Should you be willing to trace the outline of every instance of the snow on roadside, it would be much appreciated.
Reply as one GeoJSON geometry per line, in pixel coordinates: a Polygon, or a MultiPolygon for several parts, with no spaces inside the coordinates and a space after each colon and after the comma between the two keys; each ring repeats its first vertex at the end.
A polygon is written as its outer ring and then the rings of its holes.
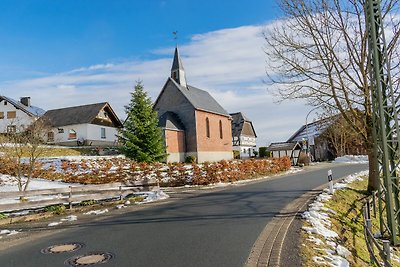
{"type": "Polygon", "coordinates": [[[339,157],[335,159],[332,163],[342,163],[359,164],[363,164],[368,163],[368,156],[364,155],[344,155],[346,156],[339,157]]]}
{"type": "MultiPolygon", "coordinates": [[[[312,242],[317,246],[313,249],[323,251],[324,253],[323,257],[319,256],[313,257],[314,262],[319,265],[325,264],[330,266],[345,267],[349,266],[349,262],[345,258],[351,255],[348,249],[339,244],[337,241],[338,234],[330,229],[331,227],[330,214],[335,214],[335,212],[325,207],[324,202],[329,201],[332,197],[328,189],[324,189],[324,192],[317,196],[316,200],[309,205],[308,211],[304,212],[301,216],[312,226],[304,226],[302,227],[309,235],[307,239],[312,242]],[[318,247],[325,244],[330,249],[322,249],[318,247]]],[[[363,171],[356,174],[347,176],[346,178],[334,185],[334,190],[340,190],[346,187],[350,183],[356,180],[360,180],[362,176],[368,175],[368,171],[363,171]]]]}

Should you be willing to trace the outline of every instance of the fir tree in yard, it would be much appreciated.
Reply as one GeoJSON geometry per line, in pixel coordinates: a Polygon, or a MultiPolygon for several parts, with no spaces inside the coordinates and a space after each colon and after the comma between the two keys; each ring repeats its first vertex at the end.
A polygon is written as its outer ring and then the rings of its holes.
{"type": "Polygon", "coordinates": [[[129,105],[125,106],[125,111],[127,115],[127,118],[124,124],[124,128],[120,131],[122,145],[121,150],[126,156],[138,162],[152,162],[161,161],[166,157],[164,143],[161,130],[158,126],[158,121],[157,112],[153,110],[153,106],[150,98],[149,98],[144,90],[142,83],[139,81],[136,85],[133,93],[131,93],[131,100],[129,105]]]}

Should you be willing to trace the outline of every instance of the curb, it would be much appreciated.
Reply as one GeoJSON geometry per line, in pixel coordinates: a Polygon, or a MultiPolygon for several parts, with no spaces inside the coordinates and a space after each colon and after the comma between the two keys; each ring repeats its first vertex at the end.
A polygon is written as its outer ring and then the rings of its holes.
{"type": "MultiPolygon", "coordinates": [[[[247,267],[280,267],[280,261],[283,244],[290,226],[296,217],[304,208],[312,198],[317,196],[329,184],[326,183],[313,189],[297,198],[282,209],[279,214],[274,217],[271,222],[267,224],[255,242],[252,248],[248,258],[244,266],[247,267]]],[[[342,177],[335,180],[339,181],[344,177],[342,177]]]]}

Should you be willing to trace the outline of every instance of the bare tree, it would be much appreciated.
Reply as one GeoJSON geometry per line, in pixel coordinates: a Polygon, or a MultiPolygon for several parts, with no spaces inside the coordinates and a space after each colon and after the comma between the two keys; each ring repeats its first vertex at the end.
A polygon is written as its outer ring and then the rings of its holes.
{"type": "MultiPolygon", "coordinates": [[[[16,179],[19,191],[26,191],[28,187],[34,172],[38,167],[38,158],[42,156],[48,149],[44,144],[44,141],[50,129],[48,123],[44,120],[38,120],[28,127],[21,126],[20,128],[12,127],[13,130],[9,130],[6,135],[3,136],[0,146],[4,152],[3,156],[10,165],[10,172],[16,179]]],[[[8,129],[12,129],[9,126],[8,129]]]]}
{"type": "MultiPolygon", "coordinates": [[[[308,104],[338,111],[359,136],[368,151],[370,172],[369,177],[368,189],[373,190],[378,188],[377,163],[374,153],[372,133],[373,129],[372,118],[368,47],[364,13],[365,0],[277,0],[285,18],[277,22],[274,27],[267,28],[264,33],[266,44],[265,52],[267,56],[267,76],[274,85],[274,91],[282,100],[289,99],[306,99],[308,104]]],[[[398,0],[384,0],[382,4],[383,10],[383,21],[387,24],[388,50],[391,61],[393,79],[396,89],[399,85],[399,52],[398,48],[399,32],[399,17],[395,15],[398,8],[398,0]]]]}

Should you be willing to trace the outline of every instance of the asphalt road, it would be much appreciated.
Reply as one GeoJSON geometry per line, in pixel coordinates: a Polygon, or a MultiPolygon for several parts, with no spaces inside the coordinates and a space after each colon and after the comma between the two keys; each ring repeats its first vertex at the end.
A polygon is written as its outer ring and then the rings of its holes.
{"type": "MultiPolygon", "coordinates": [[[[219,266],[243,266],[256,239],[267,223],[286,205],[304,193],[327,182],[327,168],[319,168],[283,177],[234,187],[209,193],[195,195],[172,202],[128,213],[104,220],[92,222],[78,227],[72,227],[60,233],[34,240],[7,250],[0,251],[0,267],[22,267],[71,266],[66,263],[68,259],[91,252],[108,252],[113,257],[106,262],[95,266],[116,266],[120,267],[141,266],[219,266]],[[53,245],[63,244],[70,242],[77,242],[83,244],[82,249],[72,252],[43,254],[41,250],[53,245]]],[[[356,172],[367,169],[366,165],[329,165],[333,172],[334,180],[356,172]]],[[[93,260],[90,256],[83,259],[93,260]]],[[[87,266],[80,261],[81,265],[74,266],[87,266]]]]}

